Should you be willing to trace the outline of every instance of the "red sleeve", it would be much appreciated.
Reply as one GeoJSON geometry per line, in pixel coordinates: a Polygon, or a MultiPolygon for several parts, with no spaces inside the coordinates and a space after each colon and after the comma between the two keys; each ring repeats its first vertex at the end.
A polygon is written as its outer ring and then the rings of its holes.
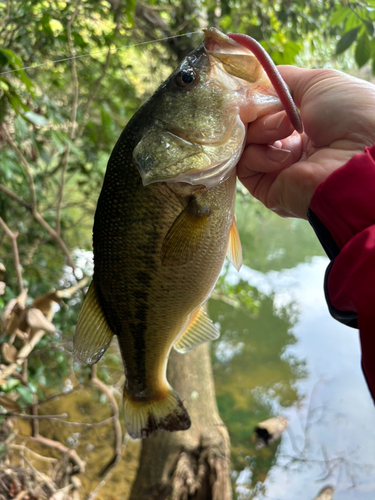
{"type": "Polygon", "coordinates": [[[330,175],[326,181],[319,186],[312,199],[309,212],[309,219],[332,261],[326,273],[325,288],[327,301],[331,314],[337,319],[350,326],[359,326],[362,355],[362,366],[371,394],[375,400],[375,145],[371,148],[367,148],[364,154],[357,154],[346,164],[330,175]]]}

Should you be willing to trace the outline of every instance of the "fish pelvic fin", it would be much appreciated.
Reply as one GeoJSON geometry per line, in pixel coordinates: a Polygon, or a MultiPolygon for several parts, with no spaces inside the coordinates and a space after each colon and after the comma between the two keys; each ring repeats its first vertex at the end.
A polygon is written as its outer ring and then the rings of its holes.
{"type": "Polygon", "coordinates": [[[80,361],[89,365],[95,364],[102,356],[109,346],[114,335],[105,318],[97,293],[94,281],[92,281],[83,303],[77,322],[73,341],[74,353],[80,361]]]}
{"type": "Polygon", "coordinates": [[[202,307],[193,314],[185,331],[183,334],[174,345],[174,349],[178,352],[185,353],[203,343],[217,339],[221,334],[202,307]]]}
{"type": "Polygon", "coordinates": [[[235,217],[234,218],[230,230],[227,251],[227,256],[231,263],[233,264],[237,271],[239,271],[242,265],[242,248],[239,235],[235,217]]]}
{"type": "Polygon", "coordinates": [[[133,439],[140,438],[146,438],[158,430],[162,430],[171,432],[190,429],[191,421],[188,413],[176,391],[169,387],[162,397],[157,398],[150,400],[142,400],[133,398],[124,387],[124,396],[123,400],[125,425],[128,433],[133,439]]]}

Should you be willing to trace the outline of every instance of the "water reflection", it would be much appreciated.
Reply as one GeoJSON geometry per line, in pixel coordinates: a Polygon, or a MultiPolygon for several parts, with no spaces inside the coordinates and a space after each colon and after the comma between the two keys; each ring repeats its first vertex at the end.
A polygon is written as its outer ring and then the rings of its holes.
{"type": "MultiPolygon", "coordinates": [[[[232,444],[232,480],[235,500],[312,500],[324,486],[331,485],[335,488],[334,500],[373,500],[375,496],[375,436],[373,430],[375,411],[360,368],[360,353],[357,333],[335,322],[328,314],[322,290],[323,275],[327,262],[308,224],[266,216],[261,209],[250,208],[240,200],[237,213],[246,264],[239,275],[231,267],[226,275],[225,296],[216,295],[209,305],[210,316],[221,326],[221,338],[212,345],[212,357],[219,411],[229,430],[232,444]],[[253,431],[257,424],[275,415],[283,415],[290,423],[281,439],[262,449],[257,449],[253,431]],[[240,305],[230,294],[241,294],[240,305]]],[[[100,472],[112,457],[114,438],[112,423],[100,427],[74,428],[50,422],[42,422],[41,428],[46,436],[59,439],[71,446],[87,461],[87,475],[81,479],[86,494],[100,482],[100,472]]],[[[69,410],[69,420],[88,423],[104,420],[112,415],[101,392],[86,383],[81,389],[52,402],[44,411],[51,414],[69,410]]],[[[112,478],[101,492],[101,499],[126,498],[138,464],[139,445],[131,442],[112,478]]],[[[120,391],[123,383],[122,365],[114,345],[98,366],[100,378],[120,391]]],[[[78,380],[69,372],[65,384],[68,389],[87,379],[88,369],[76,373],[78,380]]],[[[61,377],[62,371],[58,365],[49,382],[61,377]]],[[[44,352],[40,362],[44,362],[49,352],[44,352]]]]}
{"type": "MultiPolygon", "coordinates": [[[[252,221],[249,227],[244,226],[244,212],[239,223],[245,231],[244,241],[253,257],[253,268],[245,266],[239,275],[232,269],[226,277],[231,284],[241,280],[256,288],[260,305],[257,315],[247,315],[220,301],[210,301],[210,315],[221,324],[222,337],[213,350],[214,371],[220,412],[229,429],[232,441],[233,485],[236,499],[297,500],[319,498],[318,491],[329,485],[334,486],[334,500],[369,500],[375,498],[375,436],[373,430],[375,410],[360,368],[360,358],[358,333],[334,321],[327,312],[322,286],[324,273],[328,260],[320,256],[321,250],[310,252],[316,245],[315,237],[306,223],[276,219],[252,221]],[[290,423],[281,440],[262,450],[256,450],[253,429],[257,422],[278,414],[285,416],[290,423]],[[263,234],[270,235],[271,228],[275,229],[281,250],[264,246],[263,234]],[[296,246],[296,258],[293,263],[292,240],[296,246]],[[307,252],[296,244],[301,229],[301,244],[307,252]],[[284,232],[284,241],[279,235],[284,232]]],[[[333,489],[325,489],[323,493],[331,493],[333,489]]]]}
{"type": "Polygon", "coordinates": [[[295,344],[296,339],[291,330],[296,321],[295,309],[292,304],[275,309],[274,296],[255,292],[254,300],[259,303],[257,315],[248,314],[217,300],[211,300],[209,309],[211,318],[220,324],[221,336],[219,341],[215,343],[213,350],[213,367],[217,397],[220,413],[227,426],[231,437],[233,477],[238,485],[246,484],[249,489],[259,491],[275,459],[278,442],[260,450],[256,450],[256,441],[253,431],[257,424],[272,415],[274,402],[283,407],[288,407],[301,400],[302,396],[296,388],[297,380],[307,376],[304,362],[293,355],[284,356],[286,346],[295,344]]]}

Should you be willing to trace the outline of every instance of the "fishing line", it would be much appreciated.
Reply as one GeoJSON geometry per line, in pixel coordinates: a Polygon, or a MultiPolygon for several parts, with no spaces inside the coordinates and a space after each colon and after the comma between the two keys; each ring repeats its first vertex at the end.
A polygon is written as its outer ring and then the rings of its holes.
{"type": "Polygon", "coordinates": [[[34,65],[26,66],[16,69],[11,70],[4,72],[0,72],[0,76],[12,73],[29,69],[33,69],[42,67],[50,64],[54,64],[80,58],[88,57],[93,55],[111,52],[116,52],[123,49],[135,47],[152,43],[162,42],[163,41],[173,39],[180,37],[201,33],[201,30],[196,31],[178,35],[142,42],[136,44],[119,47],[109,48],[99,51],[95,51],[80,55],[76,56],[67,57],[52,61],[46,61],[46,62],[34,65]]]}

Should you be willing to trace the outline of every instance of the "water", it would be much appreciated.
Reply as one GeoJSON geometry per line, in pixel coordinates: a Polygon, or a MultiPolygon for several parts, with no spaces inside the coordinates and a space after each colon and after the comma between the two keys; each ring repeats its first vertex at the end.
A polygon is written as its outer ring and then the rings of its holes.
{"type": "MultiPolygon", "coordinates": [[[[240,198],[237,208],[238,224],[242,242],[245,264],[239,274],[230,266],[226,278],[228,283],[234,285],[240,281],[248,291],[249,304],[244,307],[236,307],[218,298],[210,300],[209,313],[221,330],[221,338],[212,344],[212,358],[219,411],[229,430],[232,447],[232,477],[234,496],[238,500],[312,500],[323,486],[332,485],[335,489],[334,500],[373,500],[375,496],[375,436],[373,430],[375,410],[361,370],[358,332],[338,323],[329,316],[323,293],[323,277],[328,261],[308,224],[303,221],[284,220],[268,214],[256,204],[240,198]],[[268,447],[257,450],[253,431],[257,423],[276,415],[286,416],[290,424],[282,438],[268,447]]],[[[44,435],[61,439],[63,443],[74,448],[87,463],[87,472],[81,479],[85,492],[89,493],[100,481],[100,472],[112,458],[114,438],[113,425],[90,428],[73,428],[60,424],[45,422],[40,424],[44,435]]],[[[80,422],[98,422],[111,416],[111,411],[103,395],[88,382],[79,389],[54,401],[43,411],[56,414],[69,410],[69,420],[80,422]]],[[[130,442],[122,460],[97,498],[127,497],[138,464],[139,442],[130,442]]],[[[123,382],[121,362],[115,344],[98,366],[100,376],[120,394],[123,382]]],[[[66,386],[75,386],[78,380],[71,374],[66,386]]],[[[83,379],[81,372],[75,372],[78,378],[83,379]]]]}
{"type": "Polygon", "coordinates": [[[334,500],[367,500],[375,498],[375,436],[373,429],[375,410],[361,370],[358,332],[341,325],[330,317],[325,302],[322,283],[328,259],[322,255],[302,258],[301,247],[297,249],[298,258],[305,261],[284,269],[278,261],[285,258],[285,248],[292,239],[296,241],[294,233],[309,231],[313,247],[315,236],[303,221],[296,222],[275,220],[271,217],[263,223],[268,226],[284,227],[285,242],[279,241],[280,246],[275,258],[268,259],[270,271],[264,265],[267,259],[267,249],[260,247],[265,257],[261,266],[263,272],[244,265],[239,275],[231,268],[226,279],[234,283],[240,279],[256,287],[259,293],[260,306],[258,315],[246,318],[246,314],[233,313],[227,305],[212,300],[210,311],[213,319],[221,324],[223,334],[213,351],[213,361],[220,412],[229,428],[232,444],[233,486],[238,500],[252,499],[289,500],[313,499],[323,486],[332,485],[335,489],[334,500]],[[288,418],[290,425],[280,441],[265,449],[256,450],[254,438],[251,434],[256,423],[275,415],[282,415],[288,418]],[[225,345],[230,347],[225,358],[225,345]]]}

